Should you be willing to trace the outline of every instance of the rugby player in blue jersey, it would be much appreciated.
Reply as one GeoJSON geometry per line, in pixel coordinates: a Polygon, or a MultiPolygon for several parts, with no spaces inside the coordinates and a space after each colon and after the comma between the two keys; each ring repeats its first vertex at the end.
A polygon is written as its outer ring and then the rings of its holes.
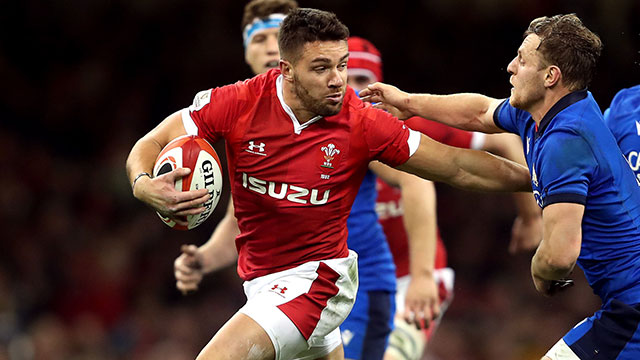
{"type": "Polygon", "coordinates": [[[572,329],[547,352],[543,359],[640,359],[640,207],[640,186],[607,126],[591,93],[586,89],[592,78],[602,46],[599,37],[585,27],[575,14],[537,18],[530,23],[516,57],[508,65],[512,87],[511,96],[506,100],[493,99],[482,95],[465,93],[444,96],[405,93],[391,86],[378,83],[360,92],[362,96],[403,118],[416,115],[465,129],[491,133],[506,131],[521,135],[536,200],[543,210],[544,236],[532,260],[531,271],[535,288],[544,295],[551,295],[568,287],[568,279],[576,263],[581,267],[591,287],[602,300],[603,305],[596,313],[572,329]]]}
{"type": "Polygon", "coordinates": [[[640,182],[640,84],[629,88],[620,90],[615,96],[609,108],[604,113],[605,122],[617,140],[619,146],[636,175],[636,177],[640,182]]]}

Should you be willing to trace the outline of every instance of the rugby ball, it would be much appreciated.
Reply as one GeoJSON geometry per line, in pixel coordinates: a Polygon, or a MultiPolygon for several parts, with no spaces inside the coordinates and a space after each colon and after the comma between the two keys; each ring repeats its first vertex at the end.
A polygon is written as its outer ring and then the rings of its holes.
{"type": "Polygon", "coordinates": [[[185,216],[188,226],[179,225],[169,218],[157,213],[165,224],[177,230],[190,230],[202,224],[211,214],[215,208],[220,198],[223,180],[220,161],[218,156],[214,149],[207,141],[200,137],[192,135],[184,135],[173,140],[166,145],[157,157],[153,171],[153,176],[156,177],[179,168],[190,168],[192,173],[174,182],[176,190],[183,191],[198,190],[206,187],[211,197],[204,205],[205,209],[201,214],[185,216]]]}

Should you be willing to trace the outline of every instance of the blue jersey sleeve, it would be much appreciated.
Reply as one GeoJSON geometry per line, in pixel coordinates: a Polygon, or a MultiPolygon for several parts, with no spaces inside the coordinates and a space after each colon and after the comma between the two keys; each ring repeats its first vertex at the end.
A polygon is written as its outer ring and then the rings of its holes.
{"type": "Polygon", "coordinates": [[[580,135],[570,130],[558,128],[547,133],[549,147],[542,151],[539,160],[540,177],[544,178],[545,186],[542,193],[544,207],[551,204],[564,202],[571,203],[586,204],[589,185],[598,165],[595,157],[587,141],[580,135]]]}
{"type": "Polygon", "coordinates": [[[521,110],[517,109],[510,105],[508,99],[505,99],[496,109],[493,115],[494,123],[500,128],[508,132],[518,134],[522,137],[523,135],[525,122],[523,117],[529,114],[521,110]]]}

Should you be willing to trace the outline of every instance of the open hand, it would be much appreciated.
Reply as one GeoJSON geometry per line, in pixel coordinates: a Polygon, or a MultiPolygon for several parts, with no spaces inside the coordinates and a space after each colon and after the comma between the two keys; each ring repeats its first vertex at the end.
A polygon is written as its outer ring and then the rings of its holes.
{"type": "Polygon", "coordinates": [[[419,329],[423,329],[428,328],[432,321],[436,319],[440,314],[440,306],[439,295],[437,285],[432,275],[424,275],[422,276],[412,276],[406,295],[405,304],[405,309],[403,314],[401,314],[407,323],[415,325],[419,329]]]}
{"type": "Polygon", "coordinates": [[[361,90],[359,94],[362,100],[368,102],[372,103],[374,107],[387,111],[402,120],[404,120],[414,115],[407,109],[407,103],[409,98],[409,94],[400,90],[394,86],[378,82],[368,85],[366,89],[361,90]]]}

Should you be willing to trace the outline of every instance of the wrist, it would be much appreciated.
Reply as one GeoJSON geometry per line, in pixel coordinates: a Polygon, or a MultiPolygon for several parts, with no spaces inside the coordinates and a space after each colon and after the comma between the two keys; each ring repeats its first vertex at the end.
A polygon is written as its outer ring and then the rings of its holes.
{"type": "Polygon", "coordinates": [[[151,175],[149,173],[145,172],[141,172],[135,177],[132,183],[132,190],[134,197],[139,198],[136,194],[136,188],[140,189],[140,183],[151,179],[151,175]]]}
{"type": "Polygon", "coordinates": [[[414,94],[408,93],[404,93],[405,97],[403,102],[404,108],[403,110],[408,113],[409,113],[409,116],[413,116],[415,113],[413,106],[415,103],[414,94]]]}
{"type": "Polygon", "coordinates": [[[413,278],[414,277],[433,278],[434,274],[434,269],[432,268],[421,268],[419,269],[414,269],[410,270],[410,274],[413,278]]]}

